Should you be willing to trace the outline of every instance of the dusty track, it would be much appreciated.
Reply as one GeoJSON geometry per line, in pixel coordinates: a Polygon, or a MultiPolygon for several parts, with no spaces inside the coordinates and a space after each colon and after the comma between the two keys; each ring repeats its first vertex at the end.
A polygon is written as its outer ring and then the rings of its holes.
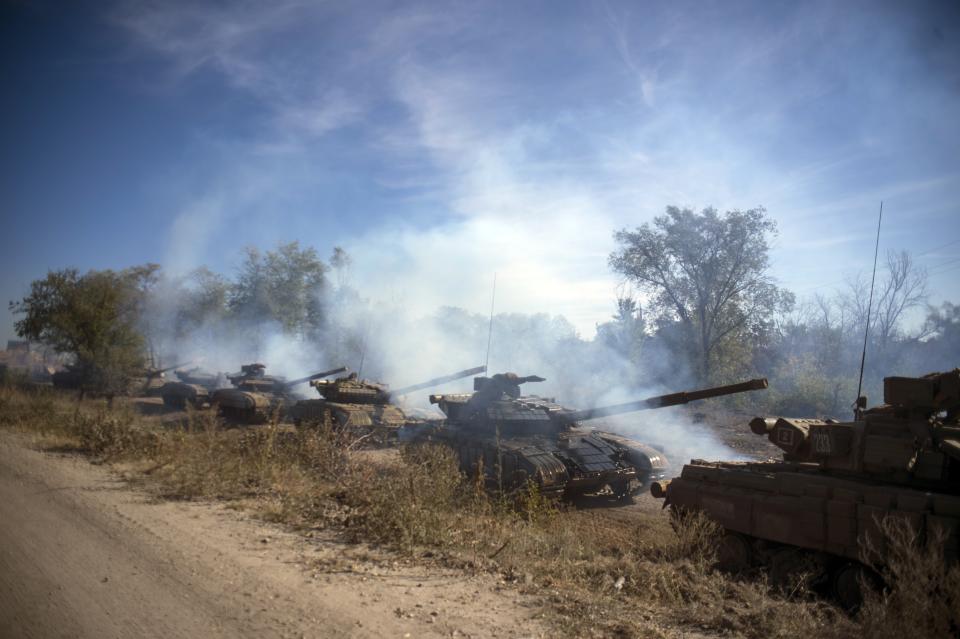
{"type": "Polygon", "coordinates": [[[45,453],[27,448],[23,438],[0,431],[0,637],[162,637],[166,639],[193,637],[506,637],[547,635],[536,615],[537,605],[510,590],[501,590],[493,578],[422,566],[391,565],[357,558],[356,550],[328,541],[307,540],[213,504],[154,502],[146,494],[133,490],[107,470],[78,457],[45,453]],[[347,565],[348,571],[326,572],[317,566],[347,565]]]}

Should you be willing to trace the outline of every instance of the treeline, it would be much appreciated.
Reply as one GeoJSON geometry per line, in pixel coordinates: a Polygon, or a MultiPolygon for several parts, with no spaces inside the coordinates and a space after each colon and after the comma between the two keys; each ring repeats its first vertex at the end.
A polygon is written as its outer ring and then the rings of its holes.
{"type": "MultiPolygon", "coordinates": [[[[505,313],[495,316],[489,358],[491,369],[541,374],[549,380],[532,390],[580,407],[622,401],[641,393],[726,383],[762,374],[772,381],[769,392],[731,398],[729,402],[772,413],[845,416],[855,397],[869,293],[867,278],[853,276],[843,291],[799,301],[770,278],[768,248],[777,228],[763,209],[722,213],[669,207],[665,214],[638,228],[615,233],[618,246],[609,263],[633,292],[618,297],[611,320],[598,325],[596,339],[584,340],[563,316],[505,313]]],[[[189,359],[211,370],[234,370],[243,361],[261,360],[275,372],[293,375],[342,364],[393,384],[413,383],[487,360],[488,316],[444,306],[426,317],[411,317],[400,304],[370,300],[350,281],[351,257],[339,247],[324,261],[315,249],[292,242],[270,250],[246,249],[235,272],[226,276],[203,267],[180,277],[167,276],[154,264],[118,271],[56,271],[32,283],[29,295],[12,305],[18,334],[68,354],[97,389],[117,388],[146,369],[189,359]]],[[[906,253],[890,253],[879,274],[871,318],[865,388],[873,403],[881,400],[881,377],[894,374],[911,375],[955,367],[960,361],[960,306],[928,307],[927,276],[906,253]],[[924,308],[926,322],[908,330],[906,318],[924,308]]]]}
{"type": "MultiPolygon", "coordinates": [[[[879,270],[872,307],[870,303],[870,281],[865,274],[851,274],[842,290],[798,302],[794,294],[778,287],[768,274],[768,242],[777,230],[762,208],[721,214],[711,208],[698,212],[669,206],[665,215],[634,230],[622,230],[615,235],[621,248],[610,256],[611,267],[648,296],[646,309],[630,297],[620,298],[614,320],[598,327],[598,337],[649,374],[665,380],[680,364],[700,383],[726,383],[750,374],[769,377],[771,391],[749,398],[774,414],[849,416],[856,395],[869,308],[870,320],[863,390],[872,404],[882,402],[882,377],[896,375],[918,375],[937,370],[948,370],[960,365],[960,307],[947,302],[937,309],[928,305],[927,273],[905,252],[889,252],[879,270]],[[920,327],[907,328],[909,314],[924,311],[927,317],[920,327]]],[[[743,396],[729,401],[743,403],[743,396]]]]}

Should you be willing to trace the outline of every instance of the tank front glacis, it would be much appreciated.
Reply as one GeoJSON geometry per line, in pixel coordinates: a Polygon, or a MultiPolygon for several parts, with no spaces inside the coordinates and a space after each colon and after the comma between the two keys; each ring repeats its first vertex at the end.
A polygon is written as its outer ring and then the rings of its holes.
{"type": "Polygon", "coordinates": [[[749,424],[753,433],[765,436],[784,451],[782,461],[747,463],[693,461],[684,467],[679,478],[655,487],[654,496],[664,496],[674,512],[702,511],[729,531],[727,542],[743,562],[749,565],[770,563],[773,551],[794,548],[815,553],[824,579],[831,578],[841,602],[856,599],[856,590],[845,577],[868,550],[882,557],[885,541],[879,526],[890,516],[907,522],[921,538],[928,538],[936,527],[946,532],[945,562],[958,560],[960,521],[960,369],[917,378],[889,377],[884,380],[884,405],[862,412],[854,422],[783,418],[756,418],[749,424]]]}
{"type": "Polygon", "coordinates": [[[608,407],[578,411],[556,404],[552,398],[520,395],[520,385],[544,380],[536,376],[520,377],[511,372],[475,379],[475,392],[471,394],[433,395],[430,402],[437,404],[447,417],[444,426],[427,432],[424,438],[445,444],[457,452],[463,472],[476,473],[481,470],[490,488],[507,491],[523,487],[531,480],[546,494],[570,496],[593,493],[611,495],[619,499],[630,498],[643,484],[664,477],[670,465],[663,453],[648,445],[617,435],[585,428],[579,422],[597,417],[684,403],[695,399],[766,387],[766,380],[755,380],[742,385],[664,396],[608,407]]]}

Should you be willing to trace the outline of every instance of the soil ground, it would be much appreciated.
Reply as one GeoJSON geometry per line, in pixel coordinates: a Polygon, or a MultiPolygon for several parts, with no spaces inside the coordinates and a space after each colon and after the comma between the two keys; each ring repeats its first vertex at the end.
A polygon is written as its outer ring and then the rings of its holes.
{"type": "Polygon", "coordinates": [[[0,637],[161,637],[168,639],[187,637],[530,637],[547,635],[537,599],[500,583],[493,575],[471,575],[423,562],[401,563],[370,549],[342,544],[333,539],[290,533],[218,504],[188,502],[157,502],[108,471],[79,456],[45,453],[30,449],[27,438],[0,431],[0,637]]]}
{"type": "MultiPolygon", "coordinates": [[[[488,574],[467,573],[426,560],[402,560],[372,548],[345,543],[327,533],[288,532],[221,503],[159,501],[125,481],[116,472],[76,454],[33,451],[27,437],[0,431],[0,637],[269,637],[549,637],[557,628],[544,617],[548,605],[535,595],[488,574]]],[[[746,429],[749,416],[716,414],[703,426],[744,457],[766,458],[778,450],[746,429]]],[[[602,509],[601,516],[622,522],[660,516],[661,502],[644,493],[630,506],[602,509]]],[[[162,427],[179,427],[187,415],[164,407],[160,398],[139,398],[132,401],[144,418],[162,427]]],[[[691,630],[659,626],[660,636],[691,636],[691,630]]],[[[383,459],[397,455],[397,450],[379,450],[368,453],[383,459]]]]}

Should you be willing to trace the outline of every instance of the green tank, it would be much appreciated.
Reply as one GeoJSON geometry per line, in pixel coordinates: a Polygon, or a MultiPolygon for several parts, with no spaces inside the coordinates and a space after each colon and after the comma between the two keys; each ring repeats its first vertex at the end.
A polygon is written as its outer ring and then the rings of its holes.
{"type": "Polygon", "coordinates": [[[222,386],[223,375],[204,372],[198,368],[187,370],[175,370],[178,381],[167,382],[163,385],[160,393],[166,406],[178,409],[184,409],[188,404],[198,409],[208,405],[210,401],[210,394],[222,386]]]}
{"type": "MultiPolygon", "coordinates": [[[[185,364],[182,363],[163,368],[147,367],[140,370],[138,374],[129,379],[123,390],[125,394],[136,396],[160,396],[166,373],[185,364]]],[[[85,383],[89,383],[89,369],[85,372],[82,367],[74,364],[68,364],[64,370],[58,371],[51,375],[52,384],[57,388],[68,389],[80,389],[85,383]]]]}
{"type": "Polygon", "coordinates": [[[862,583],[876,582],[879,576],[860,560],[872,554],[870,563],[882,565],[885,540],[880,523],[891,517],[907,523],[922,540],[938,529],[947,536],[943,559],[947,564],[957,562],[960,539],[960,369],[918,377],[889,377],[884,380],[884,404],[864,411],[865,401],[860,401],[854,421],[758,417],[749,423],[753,434],[766,437],[783,451],[782,460],[762,462],[710,462],[696,459],[684,466],[679,477],[650,487],[655,497],[663,498],[681,523],[683,514],[698,510],[717,522],[726,530],[719,549],[721,564],[734,571],[758,567],[769,569],[772,582],[787,585],[800,571],[810,576],[811,584],[829,591],[847,608],[857,608],[862,597],[862,583]]]}
{"type": "Polygon", "coordinates": [[[279,411],[281,415],[294,403],[295,399],[291,394],[292,389],[298,384],[347,371],[345,367],[338,368],[313,374],[289,381],[282,377],[265,375],[265,366],[261,364],[252,364],[241,367],[241,373],[228,377],[235,387],[215,390],[210,398],[211,404],[215,405],[222,416],[232,420],[251,424],[264,423],[270,420],[273,415],[279,411]]]}
{"type": "Polygon", "coordinates": [[[355,373],[333,380],[318,379],[310,382],[320,395],[321,399],[300,400],[290,410],[291,417],[298,426],[313,424],[323,424],[329,427],[346,430],[360,436],[368,436],[382,443],[396,440],[402,428],[424,421],[410,416],[393,402],[396,397],[481,373],[486,370],[483,365],[391,391],[387,385],[362,379],[355,373]]]}
{"type": "Polygon", "coordinates": [[[554,399],[521,394],[519,385],[546,380],[537,376],[520,377],[512,372],[476,378],[474,394],[432,395],[429,401],[438,405],[447,418],[441,427],[424,430],[416,439],[444,443],[457,453],[461,469],[472,476],[481,471],[488,488],[498,492],[509,492],[525,487],[532,481],[544,495],[569,498],[585,495],[602,495],[626,502],[647,483],[665,477],[670,467],[666,456],[657,448],[622,436],[585,427],[582,422],[602,417],[683,404],[697,400],[765,388],[767,380],[756,380],[734,385],[654,397],[629,403],[578,411],[559,405],[554,399]]]}
{"type": "Polygon", "coordinates": [[[184,362],[167,367],[159,368],[149,367],[143,370],[142,375],[134,379],[131,385],[131,394],[138,394],[142,396],[155,397],[160,397],[162,389],[165,383],[166,372],[167,373],[188,363],[184,362]]]}

